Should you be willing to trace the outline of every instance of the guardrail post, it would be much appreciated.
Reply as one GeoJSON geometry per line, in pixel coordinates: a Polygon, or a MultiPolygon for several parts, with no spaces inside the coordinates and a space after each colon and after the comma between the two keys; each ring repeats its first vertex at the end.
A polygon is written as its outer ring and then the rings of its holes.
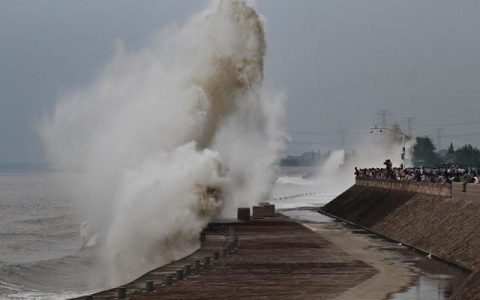
{"type": "Polygon", "coordinates": [[[172,285],[173,281],[173,276],[170,274],[166,274],[164,277],[164,284],[168,286],[172,285]]]}
{"type": "Polygon", "coordinates": [[[154,282],[152,281],[146,281],[145,284],[145,288],[147,292],[151,292],[154,291],[154,282]]]}
{"type": "Polygon", "coordinates": [[[118,299],[125,299],[126,297],[126,287],[120,287],[117,289],[117,293],[118,299]]]}
{"type": "Polygon", "coordinates": [[[179,280],[183,280],[184,278],[184,269],[177,269],[176,272],[176,278],[179,280]]]}

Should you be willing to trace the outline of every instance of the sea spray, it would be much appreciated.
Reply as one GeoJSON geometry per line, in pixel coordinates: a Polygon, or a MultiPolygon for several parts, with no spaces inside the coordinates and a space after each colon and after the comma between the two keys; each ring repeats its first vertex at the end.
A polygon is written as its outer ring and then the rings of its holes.
{"type": "MultiPolygon", "coordinates": [[[[279,177],[276,182],[274,192],[274,200],[277,207],[284,208],[307,206],[320,206],[332,200],[352,186],[355,182],[354,168],[386,168],[383,163],[386,159],[390,159],[395,166],[399,167],[403,161],[401,157],[403,141],[401,135],[388,131],[381,134],[370,134],[365,130],[367,133],[363,135],[361,141],[352,146],[355,151],[350,152],[343,149],[330,151],[327,157],[317,166],[308,167],[293,177],[289,177],[286,172],[285,176],[279,177]]],[[[413,140],[407,140],[406,145],[406,162],[407,166],[411,165],[411,153],[413,146],[413,140]]]]}
{"type": "Polygon", "coordinates": [[[262,87],[264,60],[266,45],[262,19],[246,1],[216,1],[205,11],[195,16],[183,26],[167,28],[156,35],[144,49],[130,54],[119,40],[113,59],[104,69],[100,76],[86,87],[60,99],[51,117],[46,119],[41,129],[51,159],[59,169],[73,168],[81,172],[80,181],[69,183],[79,209],[83,210],[88,220],[82,227],[92,234],[84,233],[84,246],[93,244],[89,237],[97,240],[100,253],[98,273],[105,287],[122,283],[152,268],[191,253],[199,246],[198,237],[202,228],[215,216],[233,216],[236,207],[245,206],[268,199],[276,174],[275,163],[283,146],[280,122],[282,115],[281,97],[267,95],[262,87]]]}
{"type": "MultiPolygon", "coordinates": [[[[345,149],[331,151],[329,156],[317,169],[316,174],[312,179],[313,184],[322,187],[322,191],[333,195],[338,195],[353,185],[355,181],[354,170],[355,167],[362,168],[383,168],[386,166],[382,163],[389,158],[397,168],[404,162],[401,158],[402,148],[402,141],[395,135],[388,132],[387,135],[374,135],[370,134],[364,135],[361,141],[355,145],[355,151],[347,155],[345,149]]],[[[411,151],[413,144],[411,141],[407,141],[406,146],[407,155],[406,160],[407,165],[410,165],[411,151]]]]}

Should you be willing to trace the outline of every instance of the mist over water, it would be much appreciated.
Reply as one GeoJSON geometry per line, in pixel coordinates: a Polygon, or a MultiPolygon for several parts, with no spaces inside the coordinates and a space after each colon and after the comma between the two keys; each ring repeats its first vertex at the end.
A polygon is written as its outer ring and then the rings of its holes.
{"type": "Polygon", "coordinates": [[[93,279],[106,287],[122,283],[151,269],[192,252],[199,246],[198,237],[201,230],[212,218],[233,216],[238,206],[249,206],[256,202],[268,200],[277,174],[275,164],[283,148],[283,134],[280,126],[283,114],[281,96],[272,96],[263,89],[263,69],[266,46],[262,19],[250,4],[244,1],[214,1],[208,9],[194,16],[185,25],[166,28],[153,37],[144,50],[128,53],[120,40],[116,43],[115,55],[99,76],[86,87],[60,99],[53,114],[44,120],[41,130],[51,160],[58,169],[76,169],[82,174],[76,182],[66,180],[62,183],[70,187],[75,206],[85,217],[81,232],[83,249],[94,247],[99,248],[98,278],[93,279]]]}
{"type": "MultiPolygon", "coordinates": [[[[306,206],[322,206],[332,200],[337,196],[349,188],[355,183],[354,168],[384,168],[383,162],[387,159],[391,160],[394,167],[399,167],[403,162],[401,158],[401,151],[402,144],[398,137],[390,134],[384,135],[368,135],[364,137],[360,143],[355,146],[355,154],[347,156],[347,152],[343,149],[335,150],[331,151],[327,159],[317,166],[313,166],[304,170],[300,170],[296,176],[282,174],[276,182],[273,193],[273,200],[278,208],[290,208],[306,206]]],[[[411,158],[412,142],[406,142],[407,155],[406,156],[406,166],[411,165],[411,158]]]]}

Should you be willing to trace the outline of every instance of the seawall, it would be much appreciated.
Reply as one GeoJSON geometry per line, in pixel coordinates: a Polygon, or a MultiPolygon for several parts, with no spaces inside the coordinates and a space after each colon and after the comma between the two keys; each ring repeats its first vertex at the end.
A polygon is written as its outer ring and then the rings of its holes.
{"type": "MultiPolygon", "coordinates": [[[[268,209],[260,210],[250,218],[250,212],[246,211],[249,220],[234,220],[212,223],[203,231],[201,248],[190,255],[179,260],[153,270],[133,281],[116,288],[107,290],[78,299],[131,299],[145,300],[162,299],[287,299],[336,299],[380,272],[363,259],[351,254],[322,236],[321,234],[289,218],[271,211],[274,207],[268,209]]],[[[390,289],[396,288],[396,284],[387,283],[390,289]]],[[[397,280],[402,279],[401,275],[397,274],[397,280]]]]}
{"type": "Polygon", "coordinates": [[[447,197],[451,196],[451,187],[447,184],[421,183],[408,183],[396,181],[385,180],[363,179],[356,179],[355,184],[358,185],[370,187],[374,187],[391,190],[408,192],[412,192],[447,197]]]}
{"type": "MultiPolygon", "coordinates": [[[[357,180],[356,184],[323,207],[323,211],[369,229],[392,239],[414,247],[465,267],[476,272],[480,271],[480,193],[475,192],[477,187],[473,185],[454,184],[451,189],[449,185],[421,184],[410,184],[385,181],[357,180]]],[[[480,299],[480,275],[473,274],[461,292],[455,295],[453,299],[480,299]]]]}

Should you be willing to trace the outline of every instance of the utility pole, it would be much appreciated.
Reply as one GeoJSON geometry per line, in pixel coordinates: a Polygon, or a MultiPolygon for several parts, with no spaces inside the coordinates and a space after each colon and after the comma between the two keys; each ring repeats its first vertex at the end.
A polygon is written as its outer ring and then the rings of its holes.
{"type": "Polygon", "coordinates": [[[342,149],[346,150],[346,129],[342,129],[341,131],[342,143],[342,149]]]}

